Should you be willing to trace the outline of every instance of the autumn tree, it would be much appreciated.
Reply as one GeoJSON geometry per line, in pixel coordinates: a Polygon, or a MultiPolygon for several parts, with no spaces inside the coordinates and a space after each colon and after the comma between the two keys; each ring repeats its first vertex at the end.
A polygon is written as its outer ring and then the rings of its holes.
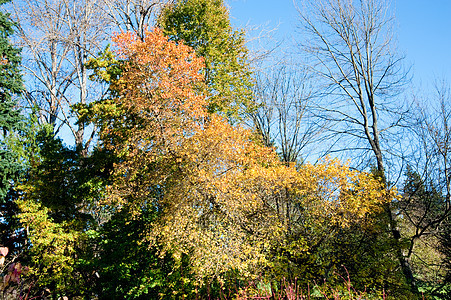
{"type": "Polygon", "coordinates": [[[61,1],[19,1],[16,7],[21,38],[31,64],[26,67],[38,82],[36,91],[28,90],[27,97],[32,107],[40,109],[41,122],[49,124],[35,136],[27,179],[20,186],[18,219],[26,230],[29,243],[25,257],[29,267],[28,277],[34,288],[29,296],[57,298],[98,297],[110,298],[181,297],[193,295],[208,283],[222,287],[228,275],[236,281],[251,279],[261,274],[270,280],[307,274],[313,280],[333,277],[340,264],[349,264],[352,274],[359,274],[361,286],[381,287],[388,279],[393,283],[392,268],[385,266],[373,281],[375,266],[387,257],[370,259],[380,253],[363,245],[379,234],[381,208],[397,195],[389,189],[374,175],[353,170],[335,160],[325,160],[315,165],[294,165],[304,144],[299,130],[305,108],[297,93],[303,89],[293,80],[271,87],[282,91],[273,93],[281,121],[279,131],[283,140],[282,162],[274,149],[255,141],[254,133],[227,121],[249,105],[251,80],[246,60],[243,33],[232,29],[223,1],[190,0],[176,1],[164,9],[159,20],[160,28],[149,30],[145,27],[163,1],[61,1]],[[103,36],[102,25],[110,23],[112,17],[119,27],[133,30],[113,37],[114,44],[96,58],[88,59],[98,47],[103,36]],[[95,77],[108,88],[102,98],[91,96],[87,76],[90,67],[95,77]],[[67,146],[55,134],[65,125],[75,138],[75,147],[67,146]],[[291,106],[295,108],[294,132],[286,130],[291,106]],[[88,126],[101,129],[87,135],[88,126]],[[99,141],[92,150],[92,140],[99,141]]]}
{"type": "MultiPolygon", "coordinates": [[[[109,198],[112,203],[141,207],[146,203],[158,211],[164,210],[156,231],[167,241],[163,244],[178,255],[189,249],[195,269],[201,274],[211,273],[211,260],[220,261],[219,255],[222,243],[216,239],[219,233],[230,236],[230,258],[219,264],[214,274],[218,275],[234,265],[241,268],[239,256],[252,253],[249,243],[243,243],[246,226],[253,227],[238,217],[247,210],[240,211],[237,206],[230,215],[222,213],[222,226],[207,225],[217,219],[223,205],[229,205],[227,201],[201,192],[222,168],[227,176],[231,173],[226,165],[240,164],[239,159],[252,145],[249,141],[242,145],[246,138],[243,132],[233,131],[220,117],[207,115],[205,98],[202,94],[203,76],[199,71],[203,65],[202,59],[196,57],[189,46],[168,41],[159,30],[146,33],[146,40],[142,42],[135,36],[127,33],[116,38],[119,49],[119,57],[123,59],[122,73],[118,79],[111,82],[114,98],[100,103],[98,108],[111,113],[106,119],[100,119],[104,134],[102,138],[106,147],[113,147],[123,162],[116,167],[116,181],[109,198]],[[156,187],[164,190],[163,199],[154,199],[156,187]],[[235,229],[231,217],[242,226],[235,229]],[[199,159],[201,171],[195,168],[199,159]],[[217,145],[217,152],[211,149],[212,145],[217,145]],[[218,162],[225,158],[224,167],[218,162]],[[212,240],[219,244],[212,248],[212,240]],[[235,144],[241,145],[238,149],[231,146],[235,144]],[[205,256],[205,251],[211,251],[210,255],[205,256]],[[203,263],[206,258],[209,264],[203,263]],[[189,230],[181,230],[187,226],[189,230]]],[[[237,184],[234,178],[224,177],[227,184],[237,184]]],[[[213,190],[220,188],[225,192],[228,188],[211,186],[213,190]]],[[[242,206],[235,199],[234,205],[242,206]]]]}
{"type": "Polygon", "coordinates": [[[214,112],[221,111],[230,115],[241,113],[251,106],[251,89],[252,83],[250,66],[247,60],[247,49],[245,45],[244,32],[239,30],[234,30],[230,23],[229,14],[223,0],[179,0],[167,5],[162,11],[158,18],[158,24],[166,35],[173,41],[182,42],[194,49],[197,55],[204,58],[205,65],[202,69],[209,93],[208,110],[214,112]]]}
{"type": "Polygon", "coordinates": [[[104,59],[92,62],[96,74],[110,84],[110,97],[86,107],[85,115],[100,126],[102,147],[113,151],[118,158],[114,168],[112,183],[108,186],[105,203],[122,211],[128,211],[132,220],[140,220],[143,211],[154,211],[154,219],[143,225],[147,234],[141,238],[152,246],[161,245],[160,255],[171,254],[178,266],[185,257],[196,278],[195,285],[201,285],[215,278],[220,279],[232,269],[240,278],[251,278],[269,267],[280,249],[289,247],[298,253],[306,253],[308,246],[302,238],[308,230],[304,223],[308,219],[312,227],[321,218],[321,224],[332,224],[344,228],[352,224],[364,224],[371,213],[379,210],[380,204],[389,198],[378,180],[367,174],[352,171],[336,162],[325,162],[317,166],[307,165],[299,171],[293,164],[282,164],[273,149],[255,143],[252,132],[230,124],[218,114],[208,112],[202,72],[203,61],[186,45],[168,40],[159,29],[145,33],[144,41],[132,33],[124,33],[115,37],[117,52],[104,55],[104,59]],[[285,241],[286,232],[296,232],[296,239],[285,241]],[[287,190],[293,205],[286,206],[287,190]]]}

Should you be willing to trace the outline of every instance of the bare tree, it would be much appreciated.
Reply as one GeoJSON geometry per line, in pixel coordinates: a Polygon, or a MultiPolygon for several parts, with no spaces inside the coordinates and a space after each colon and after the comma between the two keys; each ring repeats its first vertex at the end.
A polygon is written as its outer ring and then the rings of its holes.
{"type": "MultiPolygon", "coordinates": [[[[108,34],[109,20],[107,19],[101,6],[101,2],[88,0],[80,1],[64,0],[65,7],[67,12],[67,27],[70,34],[66,42],[71,46],[71,58],[69,62],[72,67],[76,79],[73,83],[77,89],[79,94],[78,99],[78,104],[85,104],[97,96],[93,91],[94,97],[89,98],[89,84],[88,71],[86,65],[87,61],[95,55],[101,48],[103,42],[106,38],[106,34],[108,34]]],[[[78,116],[76,116],[78,126],[77,130],[71,129],[75,137],[75,142],[85,156],[96,130],[92,130],[88,139],[84,145],[85,133],[85,124],[78,121],[78,116]]]]}
{"type": "Polygon", "coordinates": [[[451,209],[451,89],[449,85],[446,81],[436,82],[435,88],[436,96],[432,99],[428,99],[418,106],[414,122],[411,127],[419,143],[413,152],[412,161],[411,165],[415,165],[424,180],[431,180],[436,182],[436,188],[445,197],[445,210],[451,209]],[[427,107],[423,106],[427,103],[427,107]]]}
{"type": "Polygon", "coordinates": [[[404,115],[400,107],[400,101],[394,97],[398,94],[406,80],[407,73],[402,68],[402,56],[397,56],[393,47],[391,26],[393,20],[389,16],[389,7],[387,1],[365,0],[332,0],[308,1],[298,8],[301,21],[301,32],[304,40],[301,44],[302,51],[310,62],[309,67],[317,75],[323,101],[318,104],[317,115],[335,124],[331,129],[332,137],[341,138],[345,135],[350,139],[350,149],[362,149],[373,153],[378,170],[383,174],[385,169],[383,151],[390,145],[383,145],[384,134],[401,121],[404,115]]]}
{"type": "MultiPolygon", "coordinates": [[[[390,129],[400,124],[405,116],[400,100],[396,98],[406,80],[407,75],[402,66],[403,57],[397,55],[393,46],[392,29],[393,20],[390,16],[389,3],[382,0],[305,0],[298,9],[300,18],[302,37],[306,39],[301,44],[301,49],[310,61],[311,70],[318,75],[318,83],[321,84],[323,102],[318,103],[317,116],[330,122],[331,137],[344,140],[348,138],[348,144],[343,147],[353,151],[360,150],[364,153],[371,153],[379,174],[386,184],[386,160],[384,151],[394,146],[385,141],[394,133],[390,129]]],[[[415,291],[413,276],[410,265],[401,251],[401,247],[397,247],[396,255],[405,278],[411,285],[412,291],[415,291]]],[[[391,205],[387,204],[385,209],[393,239],[400,245],[400,236],[391,205]]],[[[336,142],[337,146],[343,145],[336,142]]]]}
{"type": "MultiPolygon", "coordinates": [[[[282,162],[287,164],[292,163],[302,164],[307,154],[306,148],[315,144],[323,129],[323,122],[317,122],[312,118],[310,107],[313,96],[312,92],[311,79],[305,70],[300,70],[292,64],[282,63],[257,73],[254,89],[254,94],[256,109],[249,112],[249,118],[252,126],[260,136],[265,146],[270,147],[275,147],[282,162]]],[[[299,221],[302,217],[302,210],[293,198],[289,190],[285,189],[273,195],[270,203],[277,213],[281,222],[287,226],[287,237],[296,232],[298,233],[299,221]]]]}
{"type": "Polygon", "coordinates": [[[140,38],[144,38],[144,32],[147,26],[149,26],[150,22],[154,20],[155,16],[164,5],[170,1],[168,0],[104,0],[106,10],[110,18],[117,28],[127,31],[133,31],[137,33],[140,38]]]}
{"type": "Polygon", "coordinates": [[[86,104],[102,95],[102,90],[97,84],[89,80],[86,62],[97,54],[104,47],[112,32],[117,29],[122,30],[135,31],[143,38],[145,28],[153,19],[159,8],[168,1],[160,0],[129,0],[125,1],[109,0],[84,0],[80,1],[70,0],[16,0],[14,4],[15,18],[19,25],[19,43],[23,47],[24,65],[31,78],[26,97],[31,107],[39,108],[39,120],[54,126],[55,135],[63,127],[67,128],[74,138],[77,149],[85,155],[95,134],[95,129],[91,128],[89,133],[85,123],[79,121],[76,110],[72,110],[73,104],[86,104]]]}
{"type": "Polygon", "coordinates": [[[254,93],[257,109],[250,112],[250,118],[253,126],[261,136],[263,141],[266,146],[275,146],[283,162],[298,162],[302,160],[303,150],[310,145],[318,138],[323,129],[324,125],[313,120],[310,110],[311,101],[313,97],[311,84],[312,83],[307,72],[300,70],[288,64],[282,64],[271,68],[265,72],[261,72],[257,73],[254,93]]]}
{"type": "Polygon", "coordinates": [[[65,11],[63,6],[45,2],[41,3],[34,1],[23,1],[21,2],[14,2],[15,18],[18,24],[18,34],[20,39],[19,44],[23,47],[24,65],[27,72],[35,81],[36,89],[30,88],[27,97],[31,105],[40,108],[39,119],[42,123],[56,124],[59,117],[59,112],[61,108],[65,91],[71,85],[72,74],[64,68],[64,63],[70,50],[69,45],[63,42],[59,35],[65,23],[61,20],[65,17],[65,11]]]}
{"type": "Polygon", "coordinates": [[[408,170],[402,198],[399,205],[404,234],[409,241],[409,246],[406,257],[419,272],[423,275],[421,279],[427,281],[430,274],[444,277],[446,272],[444,269],[446,257],[440,257],[440,241],[446,232],[451,214],[451,90],[445,80],[436,84],[436,96],[428,98],[418,103],[415,117],[410,127],[413,134],[410,141],[412,153],[407,157],[408,170]],[[428,107],[423,107],[426,102],[428,107]]]}
{"type": "Polygon", "coordinates": [[[57,134],[62,126],[66,126],[73,135],[77,148],[85,154],[94,135],[94,129],[87,138],[85,124],[78,121],[78,117],[71,107],[76,103],[85,104],[92,98],[96,96],[94,91],[90,96],[90,83],[86,66],[87,60],[100,50],[108,32],[108,21],[101,6],[101,1],[47,0],[22,0],[14,2],[15,17],[18,24],[19,42],[23,48],[24,60],[24,66],[35,85],[28,87],[27,99],[31,107],[39,108],[39,118],[41,122],[53,125],[57,134]]]}

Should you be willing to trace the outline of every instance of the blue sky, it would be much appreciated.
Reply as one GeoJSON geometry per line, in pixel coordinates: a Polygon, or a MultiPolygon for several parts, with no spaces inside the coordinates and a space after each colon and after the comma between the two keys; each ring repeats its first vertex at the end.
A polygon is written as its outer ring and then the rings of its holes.
{"type": "MultiPolygon", "coordinates": [[[[392,7],[395,13],[398,47],[399,51],[406,55],[406,64],[412,66],[413,82],[417,88],[430,85],[435,78],[440,79],[444,78],[451,82],[451,0],[392,0],[392,7]]],[[[242,26],[250,25],[254,26],[261,25],[267,28],[279,27],[275,37],[287,40],[291,37],[300,38],[296,33],[297,13],[291,0],[226,0],[230,8],[232,21],[235,26],[242,26]]]]}

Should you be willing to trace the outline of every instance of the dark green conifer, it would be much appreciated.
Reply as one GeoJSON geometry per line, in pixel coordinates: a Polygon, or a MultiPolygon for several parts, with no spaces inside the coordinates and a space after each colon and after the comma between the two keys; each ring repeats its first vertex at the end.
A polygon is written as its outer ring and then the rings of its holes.
{"type": "MultiPolygon", "coordinates": [[[[9,38],[13,33],[14,24],[10,19],[9,14],[0,11],[0,201],[3,202],[6,195],[10,188],[12,182],[16,177],[20,168],[17,155],[8,145],[8,139],[11,134],[20,130],[23,125],[23,119],[17,107],[17,97],[21,92],[23,88],[23,84],[20,69],[21,58],[20,55],[20,50],[12,45],[9,38]]],[[[5,4],[9,0],[0,0],[0,5],[5,4]]]]}

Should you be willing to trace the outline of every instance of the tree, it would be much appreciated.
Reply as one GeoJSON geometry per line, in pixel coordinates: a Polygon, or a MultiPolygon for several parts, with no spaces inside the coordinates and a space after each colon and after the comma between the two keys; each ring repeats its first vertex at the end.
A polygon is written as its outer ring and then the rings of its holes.
{"type": "Polygon", "coordinates": [[[314,3],[307,1],[309,5],[298,8],[301,19],[301,30],[306,33],[306,41],[301,43],[301,48],[312,61],[310,67],[313,72],[317,74],[327,105],[320,105],[318,115],[335,123],[338,127],[334,127],[337,134],[351,136],[356,150],[361,141],[369,146],[362,146],[367,151],[372,151],[374,158],[374,162],[379,172],[384,173],[385,169],[383,152],[389,145],[383,145],[383,133],[400,122],[403,116],[403,111],[398,108],[400,103],[393,100],[404,83],[407,75],[403,71],[401,63],[403,59],[394,52],[392,43],[391,20],[388,16],[389,7],[387,1],[361,0],[357,1],[343,0],[327,0],[314,3]]]}
{"type": "Polygon", "coordinates": [[[410,125],[411,132],[410,147],[411,153],[404,158],[409,167],[406,173],[403,198],[399,204],[400,214],[405,237],[409,239],[410,245],[407,254],[407,258],[412,260],[418,273],[418,284],[427,285],[431,293],[440,293],[440,289],[447,285],[435,284],[439,281],[446,282],[447,263],[449,256],[446,247],[442,247],[441,243],[446,244],[450,242],[445,239],[451,211],[450,149],[451,141],[450,119],[451,109],[449,104],[451,97],[449,85],[446,81],[436,82],[435,94],[423,99],[417,98],[417,106],[410,125]],[[428,103],[428,107],[422,107],[422,100],[428,103]]]}
{"type": "Polygon", "coordinates": [[[205,66],[202,70],[207,85],[207,89],[210,94],[208,100],[209,104],[208,109],[212,112],[222,111],[224,113],[237,116],[237,113],[241,113],[250,107],[252,98],[251,89],[252,83],[250,67],[247,61],[247,50],[245,46],[244,32],[231,28],[228,12],[222,0],[178,0],[164,8],[158,18],[158,24],[166,35],[173,41],[182,42],[194,49],[197,55],[203,57],[205,61],[205,66]]]}
{"type": "Polygon", "coordinates": [[[443,292],[442,288],[447,285],[438,284],[438,282],[445,282],[446,272],[446,257],[440,253],[443,234],[446,230],[449,213],[446,209],[443,194],[435,187],[436,183],[432,181],[425,182],[420,174],[408,167],[406,174],[406,178],[403,189],[403,195],[399,202],[400,216],[400,224],[402,236],[408,241],[408,247],[405,255],[411,266],[416,277],[417,285],[423,287],[430,295],[439,295],[443,292]]]}
{"type": "Polygon", "coordinates": [[[112,0],[102,0],[105,2],[107,11],[110,19],[112,20],[116,27],[124,31],[134,32],[142,39],[144,39],[144,35],[149,26],[154,24],[150,24],[154,17],[159,13],[161,8],[169,1],[167,0],[128,0],[124,1],[112,0]]]}
{"type": "Polygon", "coordinates": [[[187,262],[187,256],[183,257],[181,262],[176,266],[171,253],[161,256],[162,245],[155,244],[146,238],[148,234],[149,224],[158,217],[158,213],[151,207],[144,207],[139,215],[126,209],[114,214],[102,227],[97,238],[97,246],[99,250],[92,264],[93,270],[99,274],[96,284],[96,293],[103,299],[125,298],[130,299],[172,299],[180,295],[191,297],[194,291],[193,278],[190,268],[187,262]]]}
{"type": "Polygon", "coordinates": [[[449,297],[451,290],[450,284],[451,282],[451,238],[450,239],[451,233],[451,229],[450,231],[451,226],[449,218],[444,222],[443,230],[440,235],[439,241],[440,243],[439,251],[445,258],[443,264],[446,273],[443,281],[442,286],[439,290],[449,297]]]}
{"type": "Polygon", "coordinates": [[[46,126],[36,134],[36,146],[32,154],[26,180],[19,186],[21,197],[15,201],[19,208],[16,218],[20,220],[21,224],[26,230],[29,243],[22,256],[22,262],[28,266],[30,271],[26,277],[33,287],[30,295],[38,296],[49,295],[55,297],[62,294],[70,296],[90,295],[93,275],[89,266],[93,259],[94,246],[89,237],[94,234],[102,220],[102,207],[97,203],[101,197],[104,177],[102,173],[108,173],[108,167],[101,153],[95,152],[88,158],[84,157],[75,149],[71,149],[64,145],[61,139],[55,138],[51,126],[46,126]]]}
{"type": "MultiPolygon", "coordinates": [[[[318,106],[318,116],[331,122],[332,133],[350,137],[349,146],[345,144],[344,149],[359,150],[370,153],[379,175],[386,184],[386,167],[387,161],[383,151],[393,146],[385,142],[385,134],[392,134],[390,129],[399,124],[405,115],[399,107],[399,101],[394,100],[408,74],[402,70],[401,59],[392,49],[391,20],[388,16],[388,5],[385,1],[365,0],[325,0],[323,1],[305,1],[309,4],[300,8],[301,28],[308,38],[300,47],[312,62],[311,68],[323,82],[325,104],[318,106]]],[[[386,204],[385,209],[393,239],[397,241],[398,245],[395,251],[406,281],[411,284],[412,291],[416,291],[411,269],[401,250],[399,232],[390,205],[386,204]]]]}
{"type": "MultiPolygon", "coordinates": [[[[12,46],[9,39],[13,32],[14,23],[10,19],[9,15],[0,11],[0,55],[1,59],[0,66],[0,127],[1,131],[0,150],[0,172],[1,176],[0,181],[0,198],[2,201],[9,190],[12,182],[16,177],[20,167],[18,159],[8,147],[7,142],[8,137],[23,128],[23,119],[17,106],[17,96],[23,91],[23,83],[20,68],[21,59],[20,54],[20,50],[12,46]]],[[[1,1],[0,5],[5,3],[9,1],[1,1]]]]}
{"type": "MultiPolygon", "coordinates": [[[[22,249],[20,249],[23,244],[23,235],[17,231],[18,226],[17,221],[14,216],[17,211],[14,201],[18,196],[17,191],[15,189],[18,185],[25,167],[21,159],[22,145],[19,140],[25,128],[25,119],[21,114],[20,110],[17,103],[18,97],[23,90],[23,82],[20,67],[21,61],[20,50],[11,44],[10,40],[15,25],[11,20],[9,15],[0,10],[0,246],[5,247],[9,253],[6,263],[1,263],[1,273],[7,269],[12,261],[17,258],[22,249]]],[[[6,3],[10,1],[0,1],[0,6],[6,3]]]]}
{"type": "Polygon", "coordinates": [[[264,145],[269,147],[274,146],[277,150],[282,161],[287,163],[292,162],[302,162],[305,149],[315,141],[323,130],[324,126],[321,122],[316,122],[311,113],[311,107],[313,99],[311,83],[311,79],[307,73],[301,70],[296,70],[294,66],[286,65],[281,65],[272,68],[268,68],[268,73],[262,72],[256,75],[256,81],[254,87],[254,91],[255,103],[257,108],[249,112],[249,117],[252,123],[252,126],[261,137],[264,145]]]}
{"type": "Polygon", "coordinates": [[[39,120],[42,124],[52,124],[56,135],[61,127],[65,127],[73,136],[77,149],[85,156],[96,131],[90,128],[91,132],[87,132],[88,129],[83,122],[78,122],[78,117],[76,112],[72,110],[72,106],[77,103],[85,104],[97,98],[101,93],[101,89],[93,90],[92,84],[89,80],[86,65],[87,60],[101,49],[102,41],[106,38],[110,24],[102,6],[103,1],[72,1],[66,0],[38,1],[24,0],[14,2],[15,18],[18,23],[19,44],[24,47],[24,67],[33,80],[30,80],[27,89],[26,98],[31,108],[38,108],[39,120]]]}
{"type": "Polygon", "coordinates": [[[129,212],[133,220],[140,220],[143,212],[153,212],[155,220],[143,225],[147,229],[143,242],[161,246],[160,255],[171,254],[178,266],[185,257],[195,277],[195,286],[215,279],[221,280],[229,271],[242,278],[249,278],[265,270],[275,258],[271,253],[288,245],[300,253],[307,251],[302,242],[285,241],[291,231],[302,237],[304,222],[311,221],[310,226],[329,223],[344,228],[352,224],[364,224],[371,213],[380,210],[380,203],[393,196],[393,192],[388,196],[379,181],[369,174],[352,171],[336,162],[326,162],[317,166],[305,165],[299,170],[292,164],[281,163],[273,149],[255,143],[251,132],[238,126],[232,126],[218,114],[208,112],[201,73],[202,59],[195,56],[192,49],[184,44],[168,41],[159,29],[146,33],[144,41],[134,34],[124,33],[114,38],[118,49],[116,58],[105,55],[105,60],[93,63],[96,73],[110,84],[109,98],[86,107],[86,114],[101,127],[102,146],[114,152],[118,158],[105,199],[107,205],[121,211],[129,212]],[[294,204],[287,206],[288,200],[294,204]]]}
{"type": "MultiPolygon", "coordinates": [[[[102,137],[105,147],[114,149],[122,163],[117,165],[115,179],[108,201],[113,204],[131,206],[135,212],[145,204],[152,205],[156,211],[163,214],[151,232],[155,233],[152,239],[162,238],[167,251],[172,250],[179,259],[183,253],[190,254],[191,262],[197,273],[203,275],[219,275],[230,268],[246,269],[241,263],[243,255],[262,255],[258,249],[251,250],[252,236],[248,231],[256,232],[251,222],[244,217],[249,209],[238,210],[243,204],[232,198],[237,207],[228,213],[222,212],[221,206],[231,207],[224,195],[213,196],[201,191],[220,189],[222,195],[227,188],[219,186],[221,182],[214,182],[215,186],[209,186],[208,182],[219,177],[230,185],[238,184],[230,175],[229,166],[233,170],[241,165],[239,157],[253,148],[244,131],[234,130],[217,116],[207,116],[205,98],[202,93],[203,77],[199,71],[202,67],[203,60],[195,56],[190,47],[168,41],[158,29],[147,33],[143,42],[129,32],[116,38],[119,49],[119,57],[123,59],[121,66],[123,71],[117,79],[111,81],[112,99],[98,105],[106,114],[97,115],[104,133],[102,137]],[[229,245],[230,259],[220,260],[221,246],[225,243],[217,239],[218,235],[230,236],[229,245]],[[163,199],[155,198],[155,188],[163,190],[163,199]],[[211,226],[212,222],[221,222],[224,226],[211,226]],[[218,264],[216,269],[210,268],[214,260],[218,264]],[[251,240],[244,243],[246,235],[251,240]],[[221,168],[226,172],[220,177],[221,168]],[[223,167],[219,162],[225,159],[223,167]],[[232,145],[240,145],[237,149],[232,145]]],[[[268,151],[262,151],[261,155],[263,160],[268,151]]]]}
{"type": "Polygon", "coordinates": [[[382,183],[371,174],[350,170],[349,166],[343,165],[337,160],[326,159],[314,165],[306,163],[297,167],[296,176],[290,181],[290,188],[280,189],[270,202],[284,226],[283,238],[274,242],[270,257],[270,271],[268,276],[274,280],[296,280],[300,286],[306,287],[312,282],[319,282],[325,278],[332,285],[340,281],[340,274],[344,274],[346,268],[356,286],[371,288],[376,290],[389,289],[398,294],[403,285],[395,271],[396,267],[387,248],[387,234],[379,216],[384,212],[381,205],[390,197],[395,197],[395,191],[391,191],[387,194],[382,183]]]}

